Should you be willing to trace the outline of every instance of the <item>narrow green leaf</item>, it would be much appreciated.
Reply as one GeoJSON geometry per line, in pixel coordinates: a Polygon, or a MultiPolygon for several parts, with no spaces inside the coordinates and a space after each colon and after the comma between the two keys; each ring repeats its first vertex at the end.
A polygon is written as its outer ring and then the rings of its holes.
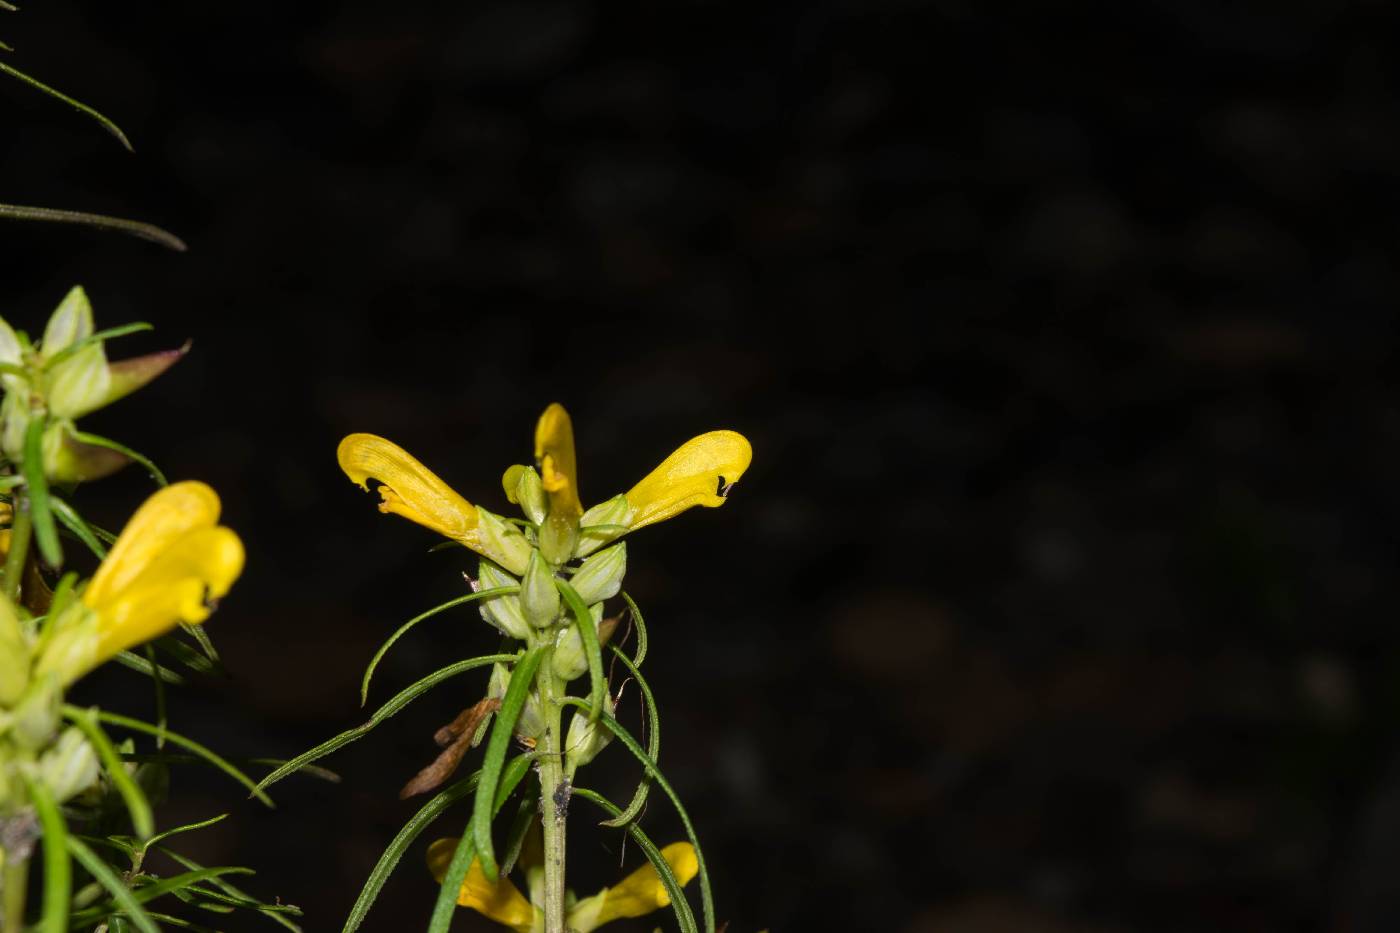
{"type": "MultiPolygon", "coordinates": [[[[440,886],[428,927],[428,933],[447,933],[463,880],[477,854],[474,827],[477,818],[473,815],[465,828],[440,886]]],[[[490,816],[494,817],[528,771],[534,757],[533,753],[524,753],[513,759],[501,773],[499,782],[490,816]]],[[[479,778],[484,769],[476,774],[479,778]]]]}
{"type": "Polygon", "coordinates": [[[154,834],[154,822],[151,807],[143,791],[128,773],[115,747],[105,732],[98,724],[94,711],[83,710],[66,704],[63,708],[64,716],[81,730],[99,757],[107,777],[122,798],[131,818],[134,831],[138,839],[148,839],[154,834]]]}
{"type": "MultiPolygon", "coordinates": [[[[152,676],[157,722],[160,732],[156,735],[157,748],[161,750],[164,746],[168,721],[165,685],[160,676],[152,676]]],[[[149,644],[145,644],[143,650],[147,659],[154,669],[156,662],[155,648],[149,644]]]]}
{"type": "Polygon", "coordinates": [[[262,779],[256,786],[261,791],[308,764],[321,758],[362,737],[383,722],[394,715],[423,693],[447,679],[465,671],[499,662],[513,662],[519,657],[514,654],[499,654],[478,657],[454,663],[426,676],[398,693],[375,712],[367,722],[348,730],[289,760],[262,779]]]}
{"type": "Polygon", "coordinates": [[[43,368],[47,372],[90,345],[134,333],[154,330],[154,326],[146,321],[128,324],[97,331],[70,344],[52,356],[45,359],[43,368]]]}
{"type": "Polygon", "coordinates": [[[165,635],[151,642],[157,649],[183,664],[196,673],[214,676],[227,676],[227,673],[219,663],[211,660],[195,648],[185,643],[174,635],[165,635]]]}
{"type": "Polygon", "coordinates": [[[426,611],[405,623],[388,638],[375,653],[362,678],[361,697],[362,708],[366,703],[371,679],[378,665],[389,649],[405,634],[420,622],[456,606],[475,601],[519,592],[519,586],[510,586],[488,589],[453,599],[426,611]]]}
{"type": "Polygon", "coordinates": [[[130,651],[124,651],[115,656],[115,660],[124,666],[150,676],[158,676],[167,683],[179,685],[186,683],[186,678],[177,672],[160,664],[151,662],[148,658],[139,656],[130,651]]]}
{"type": "MultiPolygon", "coordinates": [[[[643,697],[645,710],[648,723],[648,754],[653,762],[659,762],[659,716],[652,692],[647,682],[642,676],[634,663],[616,646],[610,646],[619,660],[626,666],[637,683],[643,697]]],[[[622,813],[613,819],[603,821],[601,825],[614,828],[620,827],[637,819],[642,811],[649,793],[651,779],[645,772],[631,801],[622,813]]]]}
{"type": "Polygon", "coordinates": [[[186,252],[187,246],[179,237],[153,224],[93,213],[43,207],[0,204],[0,219],[47,223],[72,224],[127,234],[152,242],[178,252],[186,252]]]}
{"type": "MultiPolygon", "coordinates": [[[[670,866],[654,843],[637,824],[629,822],[626,827],[627,831],[642,850],[656,871],[669,896],[682,933],[698,933],[693,912],[684,894],[683,889],[670,866]]],[[[573,796],[589,800],[613,816],[611,820],[605,821],[603,825],[610,825],[618,822],[623,812],[614,804],[594,791],[575,786],[572,791],[573,796]]]]}
{"type": "MultiPolygon", "coordinates": [[[[69,837],[67,847],[74,857],[112,897],[115,906],[123,911],[134,925],[145,933],[159,933],[159,929],[124,882],[98,855],[77,839],[69,837]]],[[[72,918],[75,927],[80,927],[90,920],[82,919],[91,916],[94,921],[113,912],[97,907],[81,911],[72,918]]]]}
{"type": "Polygon", "coordinates": [[[203,623],[181,623],[181,630],[193,638],[206,658],[212,663],[222,668],[220,656],[210,638],[203,623]]]}
{"type": "MultiPolygon", "coordinates": [[[[688,839],[694,848],[697,861],[704,920],[704,933],[714,933],[714,916],[712,895],[706,866],[701,848],[691,820],[674,789],[659,768],[628,730],[605,711],[601,711],[598,718],[634,755],[670,799],[685,829],[688,839]]],[[[564,697],[560,703],[588,710],[588,703],[580,698],[564,697]]]]}
{"type": "Polygon", "coordinates": [[[34,532],[41,555],[51,567],[62,567],[63,556],[52,511],[47,481],[43,468],[42,439],[46,424],[45,418],[35,417],[30,420],[26,430],[24,442],[24,461],[21,466],[25,480],[34,532]]]}
{"type": "Polygon", "coordinates": [[[106,556],[107,550],[92,530],[76,511],[67,502],[56,496],[50,496],[50,502],[57,519],[100,560],[106,556]]]}
{"type": "Polygon", "coordinates": [[[475,789],[480,776],[479,772],[454,783],[431,798],[399,831],[383,853],[367,879],[343,926],[343,933],[351,933],[359,928],[375,900],[407,849],[426,828],[451,805],[475,789]]]}
{"type": "Polygon", "coordinates": [[[530,690],[534,687],[535,674],[548,647],[540,646],[529,651],[514,667],[509,685],[495,719],[484,756],[473,806],[473,828],[478,855],[487,878],[494,881],[498,872],[491,835],[492,805],[501,775],[501,771],[514,734],[514,727],[530,690]]]}
{"type": "Polygon", "coordinates": [[[107,117],[91,107],[47,85],[27,74],[5,63],[0,60],[0,72],[6,73],[46,95],[65,103],[94,120],[111,134],[129,151],[133,151],[130,143],[123,131],[107,117]]]}
{"type": "MultiPolygon", "coordinates": [[[[296,911],[294,915],[301,916],[301,910],[290,905],[273,905],[262,903],[256,909],[265,916],[287,929],[301,933],[301,927],[287,918],[286,914],[296,911]]],[[[223,877],[208,878],[210,884],[227,894],[257,903],[256,899],[233,884],[223,877]]],[[[204,866],[162,845],[159,850],[187,869],[201,870],[204,866]]]]}
{"type": "Polygon", "coordinates": [[[116,890],[107,884],[100,873],[84,860],[83,865],[112,893],[113,903],[92,907],[74,914],[72,920],[75,927],[94,922],[120,909],[142,930],[159,931],[152,921],[149,927],[142,925],[141,918],[149,919],[141,905],[164,895],[179,892],[198,882],[232,874],[253,875],[252,869],[231,866],[201,869],[187,872],[134,888],[129,888],[93,853],[83,846],[89,855],[96,859],[116,882],[116,890]]]}
{"type": "Polygon", "coordinates": [[[603,711],[606,692],[606,681],[603,669],[598,635],[591,613],[576,591],[568,582],[556,577],[555,583],[574,617],[577,624],[588,665],[590,681],[590,704],[591,708],[590,721],[596,719],[597,712],[603,711]]]}
{"type": "Polygon", "coordinates": [[[66,933],[68,927],[71,884],[71,867],[67,850],[76,842],[69,835],[62,815],[47,787],[40,781],[24,777],[28,794],[38,816],[42,834],[44,857],[44,882],[41,919],[38,933],[66,933]]]}
{"type": "MultiPolygon", "coordinates": [[[[165,730],[164,733],[168,741],[195,754],[249,789],[253,795],[270,808],[275,806],[259,785],[232,764],[206,747],[173,731],[165,730]]],[[[159,727],[131,718],[101,710],[94,710],[93,714],[101,721],[124,728],[152,735],[162,734],[159,727]]],[[[65,704],[63,708],[65,716],[72,716],[71,710],[80,714],[82,711],[65,704]]]]}
{"type": "Polygon", "coordinates": [[[216,824],[227,818],[229,814],[225,813],[205,820],[179,826],[154,835],[145,841],[140,847],[140,851],[144,853],[154,846],[175,835],[200,829],[216,824]]]}
{"type": "Polygon", "coordinates": [[[627,592],[623,590],[621,594],[628,607],[636,627],[638,643],[636,653],[632,660],[634,666],[639,669],[646,656],[648,648],[648,635],[642,614],[636,603],[627,592]]]}
{"type": "Polygon", "coordinates": [[[162,472],[148,458],[134,450],[108,438],[75,429],[70,433],[74,438],[83,443],[116,451],[126,456],[146,469],[159,486],[167,486],[168,482],[162,472]]]}

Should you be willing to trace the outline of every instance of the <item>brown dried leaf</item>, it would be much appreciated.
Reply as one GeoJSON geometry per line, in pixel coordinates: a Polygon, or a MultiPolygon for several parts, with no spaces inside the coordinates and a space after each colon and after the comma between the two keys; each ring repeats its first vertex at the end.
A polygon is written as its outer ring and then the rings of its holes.
{"type": "Polygon", "coordinates": [[[416,775],[401,789],[399,796],[403,799],[437,789],[455,773],[467,751],[474,745],[477,731],[486,718],[499,708],[500,700],[488,698],[463,711],[453,721],[436,732],[434,738],[439,745],[445,747],[435,760],[416,775]]]}

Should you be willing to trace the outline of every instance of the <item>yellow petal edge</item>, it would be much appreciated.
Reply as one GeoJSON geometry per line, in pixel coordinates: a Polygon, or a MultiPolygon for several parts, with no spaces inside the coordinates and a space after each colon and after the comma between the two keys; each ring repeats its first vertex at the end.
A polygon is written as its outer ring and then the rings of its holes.
{"type": "Polygon", "coordinates": [[[694,506],[716,507],[724,504],[730,486],[740,479],[750,464],[752,456],[751,444],[743,435],[733,431],[723,430],[707,433],[691,439],[671,454],[655,469],[625,494],[629,507],[629,517],[625,523],[633,530],[670,518],[694,506]]]}
{"type": "MultiPolygon", "coordinates": [[[[457,904],[474,910],[493,920],[521,933],[531,933],[535,916],[534,908],[509,879],[503,876],[494,884],[485,877],[478,859],[473,861],[459,891],[457,904]]],[[[429,847],[427,855],[428,866],[435,880],[441,883],[458,843],[456,838],[438,839],[429,847]]]]}
{"type": "Polygon", "coordinates": [[[373,478],[380,483],[380,512],[397,514],[471,548],[480,551],[477,533],[478,515],[476,508],[419,461],[396,444],[373,434],[357,433],[346,436],[338,446],[337,456],[340,467],[350,479],[363,489],[368,489],[367,480],[373,478]]]}
{"type": "Polygon", "coordinates": [[[538,420],[535,437],[535,456],[540,468],[542,485],[550,498],[551,512],[575,518],[582,514],[578,485],[575,446],[571,419],[564,407],[558,403],[551,403],[538,420]]]}
{"type": "MultiPolygon", "coordinates": [[[[605,889],[597,895],[579,902],[569,911],[569,927],[581,933],[587,933],[613,920],[640,917],[671,904],[670,897],[654,867],[648,864],[633,872],[618,884],[605,889]]],[[[686,885],[698,872],[698,864],[693,847],[687,842],[677,842],[662,848],[661,853],[681,886],[686,885]]]]}

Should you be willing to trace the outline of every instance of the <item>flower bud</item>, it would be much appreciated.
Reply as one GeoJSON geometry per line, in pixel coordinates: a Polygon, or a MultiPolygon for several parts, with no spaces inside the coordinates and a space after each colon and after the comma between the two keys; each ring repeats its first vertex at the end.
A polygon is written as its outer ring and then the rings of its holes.
{"type": "Polygon", "coordinates": [[[74,286],[56,308],[47,323],[40,348],[46,357],[51,357],[75,342],[92,335],[94,328],[91,304],[82,286],[74,286]]]}
{"type": "Polygon", "coordinates": [[[29,678],[30,656],[27,640],[12,603],[8,598],[0,596],[0,708],[12,707],[25,692],[29,678]]]}
{"type": "MultiPolygon", "coordinates": [[[[511,637],[523,640],[527,638],[530,630],[523,614],[519,595],[503,595],[486,599],[481,603],[480,611],[484,619],[511,637]]],[[[489,589],[518,585],[519,581],[488,560],[482,559],[479,563],[479,577],[475,587],[479,589],[489,589]]]]}
{"type": "MultiPolygon", "coordinates": [[[[565,745],[566,769],[572,771],[589,763],[609,744],[613,737],[612,732],[605,726],[598,722],[589,723],[587,714],[581,710],[575,710],[566,734],[565,745]]],[[[610,715],[614,713],[615,709],[611,696],[605,695],[605,709],[610,715]]]]}
{"type": "Polygon", "coordinates": [[[40,780],[45,784],[57,803],[62,803],[82,792],[96,782],[99,772],[98,758],[81,731],[75,727],[70,727],[61,733],[56,743],[40,757],[38,765],[40,780]]]}
{"type": "Polygon", "coordinates": [[[53,738],[59,727],[62,696],[61,687],[56,677],[50,676],[33,680],[25,694],[11,712],[10,733],[17,745],[35,751],[44,748],[53,738]]]}
{"type": "Polygon", "coordinates": [[[95,662],[100,640],[98,615],[79,601],[71,602],[55,619],[50,621],[52,632],[38,658],[35,668],[37,674],[56,674],[60,685],[66,685],[93,668],[95,662]]]}
{"type": "Polygon", "coordinates": [[[572,558],[578,539],[578,527],[576,518],[563,514],[550,514],[539,527],[539,545],[541,553],[553,566],[560,566],[572,558]]]}
{"type": "Polygon", "coordinates": [[[581,557],[588,555],[617,538],[627,530],[623,524],[629,511],[629,505],[624,495],[618,495],[591,508],[584,513],[580,521],[580,536],[576,554],[581,557]]]}
{"type": "Polygon", "coordinates": [[[513,465],[506,470],[502,481],[505,494],[511,503],[520,505],[524,513],[531,522],[537,525],[544,521],[547,511],[545,495],[539,475],[533,467],[522,465],[513,465]]]}
{"type": "Polygon", "coordinates": [[[28,392],[24,390],[27,384],[15,378],[19,386],[7,389],[0,407],[0,449],[12,463],[22,464],[24,456],[24,442],[31,416],[29,406],[28,392]]]}
{"type": "MultiPolygon", "coordinates": [[[[575,622],[562,629],[557,637],[551,663],[554,673],[564,681],[572,681],[588,671],[588,662],[577,623],[575,622]]],[[[597,604],[589,608],[596,629],[602,617],[602,604],[597,604]]]]}
{"type": "Polygon", "coordinates": [[[74,418],[100,407],[109,393],[111,381],[104,349],[101,340],[89,344],[55,365],[46,374],[44,392],[49,411],[61,418],[74,418]]]}
{"type": "Polygon", "coordinates": [[[115,450],[78,441],[73,435],[71,422],[58,420],[45,429],[42,439],[42,449],[44,472],[50,482],[63,483],[78,483],[103,478],[115,472],[131,462],[129,457],[115,450]]]}
{"type": "Polygon", "coordinates": [[[480,543],[479,551],[488,555],[505,569],[518,576],[524,573],[533,549],[528,540],[519,528],[496,515],[478,506],[476,510],[478,514],[477,536],[480,543]]]}
{"type": "MultiPolygon", "coordinates": [[[[514,731],[516,736],[525,740],[533,747],[534,742],[545,732],[545,720],[540,700],[537,691],[532,687],[527,694],[525,702],[517,719],[514,731]]],[[[488,685],[487,697],[493,699],[503,699],[512,677],[512,672],[500,663],[493,664],[492,672],[488,685]]]]}
{"type": "Polygon", "coordinates": [[[586,605],[592,605],[614,596],[619,592],[626,569],[626,542],[622,542],[608,548],[585,560],[570,580],[572,586],[586,605]]]}
{"type": "Polygon", "coordinates": [[[537,551],[533,551],[521,584],[520,602],[525,619],[537,628],[545,628],[553,624],[559,614],[560,594],[555,585],[553,573],[537,551]]]}

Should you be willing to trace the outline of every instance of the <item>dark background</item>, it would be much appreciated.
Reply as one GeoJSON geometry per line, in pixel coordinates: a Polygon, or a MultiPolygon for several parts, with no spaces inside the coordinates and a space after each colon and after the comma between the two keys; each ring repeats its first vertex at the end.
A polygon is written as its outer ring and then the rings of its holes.
{"type": "MultiPolygon", "coordinates": [[[[664,732],[662,762],[699,823],[728,930],[1089,931],[1392,930],[1400,920],[1396,491],[1400,436],[1395,370],[1397,108],[1393,5],[1063,4],[941,2],[616,4],[537,0],[447,3],[139,4],[51,1],[0,21],[17,63],[108,112],[137,144],[131,157],[79,115],[4,81],[0,199],[141,216],[186,236],[189,255],[86,230],[0,226],[4,317],[34,332],[70,284],[85,283],[104,325],[149,319],[159,331],[126,339],[114,356],[195,340],[191,357],[144,393],[84,422],[218,488],[251,556],[246,574],[210,625],[234,679],[185,692],[174,725],[232,755],[290,755],[358,721],[357,679],[379,640],[410,615],[461,592],[462,552],[426,553],[431,535],[375,509],[335,468],[334,444],[347,431],[382,432],[412,450],[472,500],[502,511],[501,469],[529,457],[534,417],[553,399],[573,411],[586,501],[621,492],[687,436],[729,426],[753,439],[755,464],[725,509],[690,513],[632,538],[629,585],[647,612],[664,732]]],[[[166,823],[232,809],[238,818],[186,841],[202,860],[258,867],[252,888],[305,906],[309,931],[337,929],[378,853],[415,807],[395,792],[433,754],[431,731],[481,694],[463,677],[331,760],[344,782],[285,781],[269,815],[216,775],[180,771],[166,823]]],[[[473,611],[424,624],[390,654],[372,699],[495,641],[473,611]]],[[[434,893],[415,848],[369,918],[367,930],[420,929],[434,893]]],[[[585,894],[619,875],[617,835],[590,827],[580,806],[570,851],[585,894]]],[[[88,511],[116,525],[150,488],[135,471],[83,492],[88,511]]],[[[86,688],[109,707],[148,715],[149,686],[120,668],[86,688]]],[[[588,781],[624,798],[637,771],[619,748],[588,770],[588,781]]],[[[661,841],[680,836],[659,798],[647,818],[661,841]]]]}

